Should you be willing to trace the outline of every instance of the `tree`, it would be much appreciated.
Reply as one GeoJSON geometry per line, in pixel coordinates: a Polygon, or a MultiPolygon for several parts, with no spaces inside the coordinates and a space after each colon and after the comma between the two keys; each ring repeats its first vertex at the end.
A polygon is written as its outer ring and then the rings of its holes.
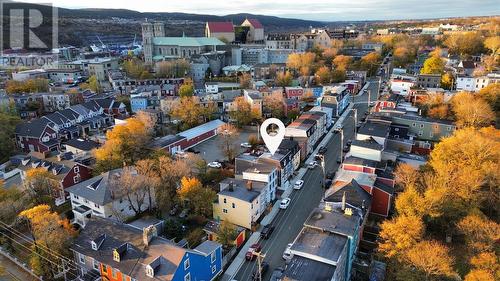
{"type": "Polygon", "coordinates": [[[332,72],[332,82],[337,83],[345,81],[346,77],[346,73],[345,70],[339,69],[337,69],[332,72]]]}
{"type": "Polygon", "coordinates": [[[338,55],[333,59],[332,63],[335,67],[336,70],[342,70],[344,73],[348,68],[349,66],[352,62],[352,57],[343,55],[338,55]]]}
{"type": "Polygon", "coordinates": [[[465,235],[465,239],[469,249],[473,253],[479,253],[490,252],[495,250],[495,244],[500,238],[500,224],[488,219],[483,216],[479,214],[470,214],[461,220],[458,224],[458,230],[465,235]]]}
{"type": "Polygon", "coordinates": [[[154,78],[153,73],[152,75],[149,71],[145,70],[140,74],[140,75],[139,79],[143,80],[152,79],[154,78]]]}
{"type": "Polygon", "coordinates": [[[428,110],[427,115],[428,117],[438,119],[448,119],[450,116],[450,108],[448,104],[443,104],[431,108],[428,110]]]}
{"type": "Polygon", "coordinates": [[[38,206],[22,211],[18,216],[25,219],[28,224],[30,232],[34,242],[33,251],[30,261],[32,268],[34,268],[37,273],[41,273],[48,279],[52,279],[55,277],[51,273],[55,271],[55,267],[53,263],[49,263],[46,259],[41,259],[40,256],[53,257],[54,252],[62,256],[70,257],[69,247],[71,243],[71,240],[76,234],[67,219],[61,219],[57,213],[51,211],[49,205],[36,205],[38,206]],[[50,248],[50,252],[46,250],[50,248]]]}
{"type": "Polygon", "coordinates": [[[10,112],[6,109],[0,109],[0,162],[3,163],[8,160],[11,155],[15,149],[15,139],[14,135],[16,126],[21,122],[20,118],[16,115],[10,112]]]}
{"type": "Polygon", "coordinates": [[[10,224],[14,221],[18,214],[30,204],[27,202],[25,194],[20,190],[16,187],[5,188],[3,182],[0,182],[0,221],[10,224]]]}
{"type": "Polygon", "coordinates": [[[371,76],[375,74],[379,66],[379,65],[381,58],[380,54],[376,52],[371,52],[361,58],[360,63],[361,68],[367,71],[368,71],[368,75],[371,76]]]}
{"type": "Polygon", "coordinates": [[[462,56],[479,54],[483,48],[483,40],[479,32],[463,32],[461,33],[454,33],[449,35],[444,41],[444,45],[449,48],[449,53],[456,54],[462,56]]]}
{"type": "Polygon", "coordinates": [[[210,112],[210,108],[203,108],[197,100],[193,97],[181,97],[173,106],[171,110],[171,115],[176,118],[180,119],[183,123],[183,128],[188,129],[196,126],[202,122],[204,118],[208,118],[212,113],[210,112]]]}
{"type": "Polygon", "coordinates": [[[489,281],[498,280],[500,277],[500,265],[499,260],[497,256],[494,252],[484,252],[478,254],[470,259],[470,263],[473,268],[466,276],[465,279],[467,281],[489,281]]]}
{"type": "Polygon", "coordinates": [[[382,241],[379,245],[378,251],[382,253],[387,257],[396,257],[401,258],[403,253],[411,248],[422,239],[424,232],[424,225],[421,218],[413,216],[399,216],[391,220],[382,221],[381,228],[380,237],[382,241]]]}
{"type": "Polygon", "coordinates": [[[286,71],[287,72],[282,72],[278,73],[276,80],[276,85],[282,87],[291,86],[293,79],[292,75],[290,72],[286,71]]]}
{"type": "Polygon", "coordinates": [[[124,70],[129,77],[136,79],[140,79],[141,76],[145,71],[148,72],[145,66],[143,61],[138,58],[133,58],[131,59],[125,60],[122,65],[124,70]]]}
{"type": "Polygon", "coordinates": [[[444,62],[440,57],[432,56],[425,60],[423,67],[420,73],[423,74],[442,74],[444,71],[444,62]]]}
{"type": "Polygon", "coordinates": [[[481,99],[474,96],[472,93],[462,92],[455,95],[452,100],[452,109],[455,115],[457,121],[457,125],[461,127],[480,127],[489,126],[495,118],[495,116],[491,108],[488,103],[481,99]]]}
{"type": "MultiPolygon", "coordinates": [[[[118,177],[111,176],[110,185],[112,192],[116,198],[124,198],[128,201],[129,205],[136,215],[140,214],[144,211],[142,208],[148,199],[149,188],[153,180],[154,179],[150,179],[143,175],[139,174],[134,167],[124,167],[121,171],[117,172],[121,175],[118,177]]],[[[149,206],[150,209],[153,206],[149,206]]]]}
{"type": "Polygon", "coordinates": [[[270,95],[264,97],[263,100],[263,108],[264,112],[269,113],[271,113],[271,116],[279,119],[284,117],[284,110],[285,102],[283,96],[280,92],[275,92],[270,95]]]}
{"type": "Polygon", "coordinates": [[[181,184],[177,192],[181,200],[188,202],[188,204],[194,212],[195,214],[200,215],[205,217],[210,217],[212,214],[212,204],[216,197],[216,193],[212,190],[208,188],[204,188],[201,183],[197,178],[191,178],[183,177],[181,180],[181,184]]]}
{"type": "Polygon", "coordinates": [[[26,171],[25,186],[30,192],[32,199],[38,204],[44,203],[50,201],[51,196],[59,196],[61,192],[59,185],[59,182],[54,174],[43,168],[39,167],[40,168],[33,168],[26,171]]]}
{"type": "Polygon", "coordinates": [[[446,72],[441,78],[441,87],[444,89],[451,90],[454,83],[454,78],[452,74],[448,72],[446,72]]]}
{"type": "Polygon", "coordinates": [[[287,67],[295,70],[296,71],[300,71],[302,75],[308,75],[308,73],[307,72],[311,70],[311,67],[314,62],[316,56],[315,54],[310,52],[305,52],[307,53],[296,53],[290,54],[287,60],[287,67]]]}
{"type": "Polygon", "coordinates": [[[185,83],[181,85],[179,89],[179,95],[181,98],[186,97],[192,97],[194,93],[194,85],[191,83],[185,83]]]}
{"type": "Polygon", "coordinates": [[[226,221],[222,221],[219,226],[217,232],[217,241],[225,247],[228,248],[233,245],[235,240],[237,237],[238,233],[235,225],[230,223],[226,221]]]}
{"type": "Polygon", "coordinates": [[[186,75],[190,70],[190,65],[188,61],[184,59],[177,59],[179,60],[163,61],[156,64],[156,76],[159,78],[174,78],[185,77],[186,75]]]}
{"type": "Polygon", "coordinates": [[[420,176],[418,170],[417,170],[412,166],[408,164],[404,163],[399,163],[401,164],[398,164],[394,173],[396,183],[399,187],[399,190],[404,190],[410,187],[416,187],[416,185],[420,176]]]}
{"type": "Polygon", "coordinates": [[[331,80],[331,74],[330,69],[326,66],[321,66],[316,72],[316,74],[315,74],[318,79],[319,84],[321,84],[321,85],[329,83],[331,80]]]}
{"type": "Polygon", "coordinates": [[[400,193],[396,198],[395,203],[396,209],[399,216],[418,217],[422,218],[427,212],[428,207],[425,200],[424,196],[417,191],[415,187],[410,185],[406,188],[404,192],[400,193]]]}
{"type": "Polygon", "coordinates": [[[95,75],[91,75],[87,81],[87,82],[80,84],[80,88],[83,89],[88,89],[96,93],[102,93],[102,89],[101,85],[99,81],[95,75]]]}
{"type": "Polygon", "coordinates": [[[227,123],[220,127],[219,134],[222,140],[220,147],[223,152],[223,155],[226,156],[229,162],[233,161],[238,151],[238,147],[236,143],[238,139],[239,133],[237,128],[231,124],[227,123]]]}
{"type": "Polygon", "coordinates": [[[247,89],[251,88],[252,76],[248,73],[244,73],[238,77],[241,90],[242,89],[247,89]]]}
{"type": "Polygon", "coordinates": [[[37,78],[33,79],[28,79],[24,81],[9,80],[6,82],[5,89],[8,94],[30,93],[47,92],[48,88],[49,80],[42,78],[37,78]]]}
{"type": "Polygon", "coordinates": [[[497,276],[495,280],[495,277],[489,271],[482,269],[473,269],[466,275],[464,281],[493,281],[498,280],[498,279],[500,276],[497,276]]]}
{"type": "Polygon", "coordinates": [[[441,280],[440,277],[452,277],[457,275],[453,269],[453,258],[449,255],[449,251],[447,247],[435,241],[423,241],[418,243],[409,249],[405,256],[408,263],[413,267],[425,273],[425,280],[441,280]]]}
{"type": "Polygon", "coordinates": [[[234,99],[234,109],[230,113],[231,118],[236,121],[237,125],[240,127],[249,124],[252,120],[253,118],[252,111],[250,103],[247,102],[244,97],[241,96],[234,99]]]}
{"type": "Polygon", "coordinates": [[[106,133],[107,140],[104,145],[99,148],[94,150],[94,154],[96,159],[96,167],[94,171],[96,173],[107,171],[121,167],[125,165],[132,165],[137,161],[147,156],[147,146],[151,138],[150,129],[142,122],[137,118],[129,118],[125,124],[116,126],[111,130],[106,133]]]}
{"type": "Polygon", "coordinates": [[[492,83],[487,86],[479,91],[478,95],[487,102],[494,111],[498,114],[500,113],[500,83],[492,83]]]}

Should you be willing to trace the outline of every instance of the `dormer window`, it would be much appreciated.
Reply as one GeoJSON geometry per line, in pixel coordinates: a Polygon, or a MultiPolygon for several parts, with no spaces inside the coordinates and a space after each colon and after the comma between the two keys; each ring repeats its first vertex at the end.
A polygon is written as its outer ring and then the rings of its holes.
{"type": "Polygon", "coordinates": [[[91,243],[91,245],[92,249],[96,251],[98,250],[98,246],[97,245],[93,240],[91,243]]]}
{"type": "Polygon", "coordinates": [[[153,278],[154,276],[154,269],[149,265],[147,265],[146,268],[146,275],[149,277],[153,278]]]}

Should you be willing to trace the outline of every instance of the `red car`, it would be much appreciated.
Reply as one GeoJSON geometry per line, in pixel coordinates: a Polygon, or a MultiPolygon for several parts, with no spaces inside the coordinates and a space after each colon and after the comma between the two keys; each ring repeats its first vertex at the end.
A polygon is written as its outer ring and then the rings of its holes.
{"type": "Polygon", "coordinates": [[[251,245],[247,252],[245,256],[246,260],[252,261],[254,260],[256,256],[255,253],[259,253],[262,249],[261,245],[257,243],[252,245],[251,245]]]}

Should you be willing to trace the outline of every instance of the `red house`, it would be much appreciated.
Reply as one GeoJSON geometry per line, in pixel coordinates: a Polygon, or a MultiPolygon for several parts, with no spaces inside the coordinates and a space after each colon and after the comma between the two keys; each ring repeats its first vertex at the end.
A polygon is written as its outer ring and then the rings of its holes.
{"type": "Polygon", "coordinates": [[[55,125],[54,123],[45,118],[40,118],[25,123],[19,124],[16,128],[15,133],[16,143],[19,149],[25,152],[38,152],[42,153],[51,151],[55,151],[59,150],[60,144],[59,138],[57,133],[54,127],[55,125]]]}
{"type": "Polygon", "coordinates": [[[304,89],[301,87],[285,87],[285,95],[287,99],[298,99],[303,96],[304,92],[304,89]]]}

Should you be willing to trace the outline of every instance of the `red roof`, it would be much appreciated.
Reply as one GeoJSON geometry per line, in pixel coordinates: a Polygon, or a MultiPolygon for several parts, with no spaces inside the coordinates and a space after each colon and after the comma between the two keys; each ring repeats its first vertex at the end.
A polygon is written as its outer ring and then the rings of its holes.
{"type": "Polygon", "coordinates": [[[208,27],[211,33],[212,32],[216,32],[214,33],[223,32],[234,32],[234,27],[232,23],[230,22],[208,22],[208,27]]]}
{"type": "Polygon", "coordinates": [[[247,19],[251,24],[254,28],[263,28],[263,25],[256,19],[247,19]]]}

